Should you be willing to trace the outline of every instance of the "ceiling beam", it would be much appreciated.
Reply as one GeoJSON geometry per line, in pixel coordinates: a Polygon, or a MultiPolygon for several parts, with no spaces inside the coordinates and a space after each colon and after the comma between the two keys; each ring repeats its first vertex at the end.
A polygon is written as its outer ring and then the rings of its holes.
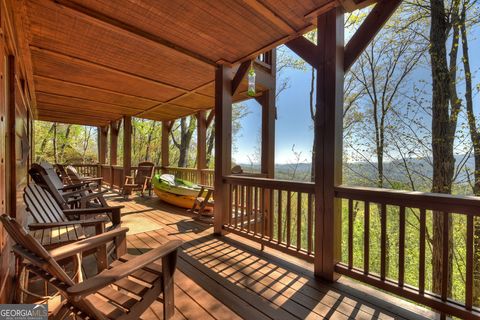
{"type": "Polygon", "coordinates": [[[107,126],[110,122],[102,122],[96,121],[98,122],[85,121],[77,119],[72,119],[60,118],[52,116],[47,116],[43,115],[45,116],[37,116],[36,121],[42,121],[53,122],[69,124],[80,125],[90,126],[99,127],[107,126]]]}
{"type": "Polygon", "coordinates": [[[38,74],[34,74],[34,78],[35,80],[39,79],[40,81],[43,80],[49,81],[49,80],[63,83],[64,84],[75,86],[91,90],[105,92],[103,93],[111,94],[128,97],[138,99],[140,99],[153,104],[157,104],[161,102],[160,101],[151,99],[152,98],[147,98],[142,96],[138,96],[130,94],[97,87],[80,83],[73,82],[52,77],[38,74]]]}
{"type": "Polygon", "coordinates": [[[235,95],[235,94],[238,89],[238,88],[246,74],[252,62],[249,60],[242,63],[241,64],[237,70],[237,71],[232,81],[232,87],[231,92],[232,96],[235,95]]]}
{"type": "Polygon", "coordinates": [[[304,16],[305,19],[312,22],[315,26],[317,22],[316,18],[321,15],[334,8],[338,6],[339,2],[336,0],[329,2],[318,8],[308,13],[304,16]]]}
{"type": "MultiPolygon", "coordinates": [[[[210,81],[190,91],[184,93],[167,101],[163,102],[162,102],[143,111],[135,115],[141,117],[141,115],[155,110],[156,109],[164,105],[173,103],[178,100],[192,94],[196,93],[196,92],[205,88],[214,83],[214,81],[210,81]]],[[[197,109],[196,109],[185,107],[186,108],[194,110],[199,110],[197,109]]]]}
{"type": "Polygon", "coordinates": [[[89,20],[99,22],[109,27],[109,29],[118,31],[127,32],[138,37],[142,38],[161,46],[169,48],[193,59],[212,66],[216,65],[215,61],[188,49],[187,49],[160,37],[140,29],[134,26],[108,16],[104,14],[68,0],[54,0],[59,5],[74,11],[89,20]]]}
{"type": "Polygon", "coordinates": [[[55,58],[62,59],[68,59],[73,60],[81,64],[88,65],[93,67],[111,72],[123,76],[127,76],[139,79],[143,81],[146,81],[151,83],[157,85],[170,89],[177,90],[183,92],[188,92],[188,89],[180,87],[160,81],[146,77],[133,73],[101,64],[75,56],[49,49],[45,48],[41,48],[36,46],[30,45],[34,60],[35,60],[35,52],[39,53],[43,53],[55,58]]]}
{"type": "MultiPolygon", "coordinates": [[[[70,96],[55,92],[49,92],[38,90],[36,92],[37,98],[42,95],[46,96],[50,96],[54,98],[58,98],[70,100],[80,103],[79,106],[84,102],[88,103],[99,104],[98,108],[103,108],[99,105],[105,105],[110,112],[122,114],[130,110],[143,110],[132,106],[128,107],[123,105],[116,104],[95,100],[78,97],[70,96]]],[[[43,101],[40,97],[39,101],[43,101]]]]}
{"type": "Polygon", "coordinates": [[[399,6],[403,0],[380,0],[375,6],[355,33],[345,47],[344,56],[344,68],[345,72],[349,70],[354,63],[360,56],[377,34],[399,6]]]}
{"type": "Polygon", "coordinates": [[[315,66],[317,58],[316,57],[318,51],[316,45],[304,37],[300,36],[284,44],[304,60],[312,66],[315,66]]]}
{"type": "Polygon", "coordinates": [[[244,0],[242,1],[252,9],[261,15],[285,33],[289,34],[296,31],[287,21],[278,14],[264,4],[257,0],[244,0]]]}

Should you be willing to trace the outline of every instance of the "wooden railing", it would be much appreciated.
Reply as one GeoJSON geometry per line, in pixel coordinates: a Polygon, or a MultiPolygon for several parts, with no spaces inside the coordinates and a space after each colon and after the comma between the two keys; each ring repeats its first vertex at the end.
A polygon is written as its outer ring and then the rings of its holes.
{"type": "Polygon", "coordinates": [[[305,259],[309,261],[313,260],[314,243],[313,245],[315,220],[314,213],[314,185],[310,183],[305,183],[249,177],[228,176],[224,178],[224,183],[229,184],[228,221],[224,228],[231,232],[236,233],[262,244],[305,259]]]}
{"type": "MultiPolygon", "coordinates": [[[[99,177],[103,177],[103,183],[104,183],[115,188],[121,188],[124,182],[125,176],[123,166],[117,166],[93,164],[72,164],[82,176],[99,177]]],[[[199,170],[195,168],[189,168],[167,167],[155,166],[155,174],[161,174],[166,173],[173,174],[178,178],[190,181],[194,183],[213,186],[214,180],[214,170],[208,169],[199,170]]],[[[132,165],[130,174],[133,174],[137,167],[132,165]]]]}
{"type": "MultiPolygon", "coordinates": [[[[341,187],[335,189],[336,198],[343,199],[346,208],[344,214],[348,220],[347,227],[347,251],[345,261],[336,265],[337,272],[381,289],[385,290],[448,314],[465,319],[479,318],[480,312],[473,309],[473,273],[474,263],[480,263],[479,258],[473,256],[474,242],[474,222],[480,215],[480,200],[475,197],[461,197],[446,195],[368,188],[350,187],[341,187]],[[441,251],[441,284],[437,284],[441,289],[438,295],[431,293],[427,285],[427,269],[431,270],[432,255],[425,245],[432,241],[432,219],[439,216],[443,228],[439,229],[442,234],[441,248],[433,249],[441,251]],[[464,297],[450,298],[448,292],[448,285],[449,252],[457,255],[456,248],[465,248],[465,267],[463,271],[465,282],[464,297]],[[378,229],[373,226],[373,215],[379,223],[380,254],[372,259],[371,245],[374,241],[372,232],[378,229]],[[398,270],[386,270],[392,265],[387,263],[387,250],[398,251],[398,270]],[[418,273],[414,276],[416,284],[406,279],[406,265],[412,266],[413,263],[418,273]],[[406,248],[418,247],[418,262],[413,256],[406,254],[406,248]],[[458,234],[462,234],[460,240],[456,236],[454,244],[449,226],[458,234]],[[392,225],[388,220],[398,221],[398,230],[392,230],[392,225]],[[363,227],[361,232],[355,232],[355,224],[358,228],[359,217],[363,227]],[[408,228],[408,239],[416,238],[418,243],[405,242],[408,228]],[[375,268],[371,267],[379,260],[380,266],[375,268]],[[398,243],[397,249],[391,247],[391,243],[398,243]],[[360,262],[355,261],[354,252],[360,262]],[[358,257],[359,251],[363,254],[358,257]]],[[[388,259],[395,255],[389,254],[388,259]]]]}
{"type": "Polygon", "coordinates": [[[80,175],[90,177],[97,177],[98,175],[98,173],[99,165],[95,164],[72,164],[73,167],[76,168],[77,171],[80,175]]]}

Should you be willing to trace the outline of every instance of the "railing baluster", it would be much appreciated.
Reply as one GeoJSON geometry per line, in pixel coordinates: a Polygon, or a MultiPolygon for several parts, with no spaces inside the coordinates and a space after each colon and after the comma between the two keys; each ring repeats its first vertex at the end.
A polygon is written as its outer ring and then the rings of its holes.
{"type": "Polygon", "coordinates": [[[239,185],[235,185],[235,215],[235,228],[239,227],[238,226],[238,218],[239,200],[239,185]]]}
{"type": "Polygon", "coordinates": [[[386,255],[387,247],[386,249],[387,243],[386,244],[387,232],[387,221],[386,206],[383,202],[381,205],[381,270],[380,275],[382,280],[385,280],[386,276],[386,255]]]}
{"type": "Polygon", "coordinates": [[[233,186],[232,184],[229,184],[229,197],[230,201],[228,201],[228,223],[230,227],[232,224],[232,208],[233,207],[232,202],[233,198],[234,200],[233,189],[234,191],[233,186]]]}
{"type": "Polygon", "coordinates": [[[404,286],[404,282],[405,260],[405,207],[401,206],[399,210],[399,253],[398,260],[399,258],[398,266],[399,264],[398,279],[399,284],[402,288],[404,286]]]}
{"type": "Polygon", "coordinates": [[[246,189],[246,216],[247,230],[248,234],[251,230],[251,226],[252,210],[252,188],[249,186],[247,186],[246,189]]]}
{"type": "Polygon", "coordinates": [[[241,225],[240,227],[242,231],[244,228],[244,223],[245,205],[245,187],[242,185],[240,186],[241,190],[241,196],[240,201],[241,211],[240,215],[241,225]]]}
{"type": "Polygon", "coordinates": [[[447,301],[448,285],[448,264],[449,258],[448,260],[449,242],[449,213],[443,212],[443,234],[442,257],[442,289],[441,296],[443,301],[447,301]]]}
{"type": "Polygon", "coordinates": [[[354,223],[353,216],[353,201],[352,199],[348,199],[348,265],[349,269],[352,269],[353,265],[353,221],[354,223]]]}
{"type": "Polygon", "coordinates": [[[278,243],[280,244],[282,241],[282,190],[278,190],[278,208],[277,229],[278,243]]]}
{"type": "Polygon", "coordinates": [[[474,259],[473,250],[474,228],[474,215],[467,215],[467,226],[466,249],[466,272],[465,277],[466,275],[465,305],[468,310],[472,310],[473,298],[473,267],[474,259]]]}
{"type": "Polygon", "coordinates": [[[308,219],[307,223],[308,227],[307,226],[308,229],[307,234],[308,232],[307,239],[307,250],[310,255],[313,251],[313,245],[312,247],[313,241],[313,211],[312,198],[313,198],[311,193],[308,193],[308,219]]]}
{"type": "Polygon", "coordinates": [[[287,247],[290,247],[291,241],[291,191],[287,191],[287,202],[286,221],[286,243],[287,247]]]}
{"type": "Polygon", "coordinates": [[[422,295],[423,294],[425,290],[425,247],[426,225],[426,210],[424,209],[420,209],[420,232],[419,255],[420,253],[419,260],[419,291],[422,295]]]}
{"type": "Polygon", "coordinates": [[[367,274],[369,273],[369,263],[370,235],[370,204],[367,200],[364,203],[364,273],[367,274]]]}
{"type": "Polygon", "coordinates": [[[297,193],[297,250],[298,252],[301,248],[301,229],[302,223],[301,225],[302,211],[302,207],[301,209],[302,203],[302,193],[298,192],[297,193]]]}
{"type": "Polygon", "coordinates": [[[253,227],[254,229],[253,231],[255,236],[257,233],[258,215],[258,188],[256,187],[254,187],[254,223],[253,227]]]}

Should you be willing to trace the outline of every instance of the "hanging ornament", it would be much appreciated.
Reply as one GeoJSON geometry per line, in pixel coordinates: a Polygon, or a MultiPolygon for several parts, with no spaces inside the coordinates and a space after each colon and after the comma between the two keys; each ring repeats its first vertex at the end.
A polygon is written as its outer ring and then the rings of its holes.
{"type": "Polygon", "coordinates": [[[250,66],[250,68],[248,72],[248,88],[247,95],[252,97],[255,96],[255,78],[256,76],[255,71],[253,65],[253,61],[250,66]]]}

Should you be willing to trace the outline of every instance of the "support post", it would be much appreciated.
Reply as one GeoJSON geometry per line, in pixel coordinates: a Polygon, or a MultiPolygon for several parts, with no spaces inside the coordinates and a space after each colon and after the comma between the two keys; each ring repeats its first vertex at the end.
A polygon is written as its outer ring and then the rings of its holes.
{"type": "Polygon", "coordinates": [[[106,163],[107,155],[107,142],[108,136],[107,138],[108,132],[108,127],[97,127],[98,150],[98,161],[100,165],[102,165],[106,163]]]}
{"type": "Polygon", "coordinates": [[[110,123],[110,165],[116,165],[117,163],[117,155],[118,135],[119,129],[117,120],[115,121],[110,123]]]}
{"type": "Polygon", "coordinates": [[[201,184],[205,184],[203,177],[202,170],[206,169],[206,144],[207,134],[206,111],[199,111],[197,114],[197,162],[198,180],[201,184]]]}
{"type": "Polygon", "coordinates": [[[123,136],[123,161],[124,173],[125,177],[130,175],[131,167],[131,163],[132,131],[132,117],[130,116],[125,116],[127,115],[123,116],[124,129],[123,136]]]}
{"type": "Polygon", "coordinates": [[[339,277],[334,272],[335,264],[340,260],[341,248],[341,202],[335,198],[334,187],[340,185],[342,180],[343,89],[344,69],[343,61],[344,43],[344,16],[342,8],[334,8],[317,17],[317,40],[318,46],[316,58],[317,73],[316,90],[316,111],[314,127],[314,140],[316,144],[314,159],[315,173],[315,248],[314,271],[316,275],[327,280],[334,281],[339,277]]]}
{"type": "Polygon", "coordinates": [[[162,121],[162,125],[161,150],[161,158],[162,162],[161,163],[162,169],[168,167],[169,165],[169,136],[171,129],[171,122],[167,121],[162,121]]]}
{"type": "Polygon", "coordinates": [[[117,165],[117,151],[118,139],[119,125],[119,121],[115,121],[110,123],[110,188],[113,189],[115,181],[114,169],[113,166],[117,165]]]}
{"type": "Polygon", "coordinates": [[[9,55],[7,59],[6,81],[7,87],[7,106],[6,129],[6,141],[7,145],[6,156],[6,164],[7,184],[7,203],[6,208],[8,213],[13,217],[17,217],[17,182],[16,136],[15,129],[16,117],[15,94],[15,58],[13,55],[9,55]]]}
{"type": "Polygon", "coordinates": [[[223,176],[230,174],[231,168],[232,123],[232,72],[231,68],[224,65],[218,65],[216,69],[215,78],[215,172],[214,187],[215,191],[214,218],[214,232],[217,236],[222,234],[223,226],[228,218],[228,214],[229,193],[227,185],[223,181],[223,176]]]}

